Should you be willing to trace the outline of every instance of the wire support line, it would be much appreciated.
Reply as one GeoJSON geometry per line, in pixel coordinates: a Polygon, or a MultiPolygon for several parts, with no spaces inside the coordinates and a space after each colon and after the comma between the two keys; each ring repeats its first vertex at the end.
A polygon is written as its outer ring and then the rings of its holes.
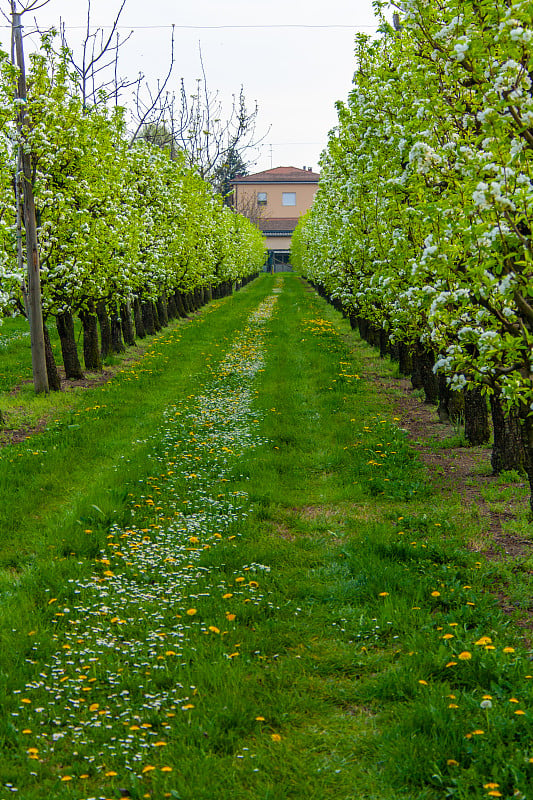
{"type": "MultiPolygon", "coordinates": [[[[323,25],[301,24],[253,24],[249,25],[245,24],[241,25],[237,24],[229,25],[189,25],[167,24],[165,25],[136,25],[132,26],[122,25],[116,26],[116,29],[135,31],[136,30],[165,30],[169,29],[184,30],[210,30],[253,29],[300,29],[333,30],[357,30],[368,29],[375,30],[380,26],[376,25],[341,25],[331,24],[323,25]]],[[[66,25],[65,30],[85,30],[87,25],[76,25],[72,26],[66,25]]],[[[95,25],[94,28],[103,30],[114,27],[112,25],[95,25]]],[[[11,26],[1,24],[0,28],[10,28],[11,26]]],[[[55,27],[53,24],[48,27],[55,27]]]]}

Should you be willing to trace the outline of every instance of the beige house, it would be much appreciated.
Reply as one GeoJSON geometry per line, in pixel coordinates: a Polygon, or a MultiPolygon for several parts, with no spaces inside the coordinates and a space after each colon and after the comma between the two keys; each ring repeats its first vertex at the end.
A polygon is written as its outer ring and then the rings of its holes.
{"type": "Polygon", "coordinates": [[[313,172],[310,168],[278,167],[247,176],[238,177],[231,181],[233,188],[233,204],[236,210],[248,217],[259,227],[266,237],[269,259],[269,268],[275,270],[290,269],[289,256],[292,234],[300,217],[312,204],[318,186],[319,174],[313,172]]]}

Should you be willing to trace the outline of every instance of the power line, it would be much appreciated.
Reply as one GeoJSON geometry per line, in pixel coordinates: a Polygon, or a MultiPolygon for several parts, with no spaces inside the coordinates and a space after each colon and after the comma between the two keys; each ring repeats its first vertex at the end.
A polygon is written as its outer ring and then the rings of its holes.
{"type": "MultiPolygon", "coordinates": [[[[379,25],[337,25],[333,24],[327,25],[293,24],[274,24],[266,25],[262,24],[244,25],[186,25],[168,24],[166,25],[142,25],[130,26],[122,25],[116,26],[116,29],[128,30],[132,31],[139,30],[169,30],[173,29],[184,30],[212,30],[235,29],[305,29],[328,30],[350,30],[369,29],[376,30],[379,25]]],[[[86,30],[87,25],[70,26],[66,25],[65,30],[86,30]]],[[[103,30],[112,28],[112,25],[92,25],[92,29],[98,29],[103,30]]],[[[1,24],[0,28],[8,28],[11,26],[1,24]]]]}

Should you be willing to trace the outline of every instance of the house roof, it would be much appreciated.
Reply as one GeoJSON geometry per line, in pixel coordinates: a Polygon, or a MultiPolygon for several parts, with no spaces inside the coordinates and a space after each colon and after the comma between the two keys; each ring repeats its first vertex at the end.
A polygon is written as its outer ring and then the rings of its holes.
{"type": "Polygon", "coordinates": [[[290,166],[286,167],[279,167],[246,176],[239,176],[229,182],[232,184],[251,183],[318,183],[320,175],[307,169],[301,169],[290,166]]]}
{"type": "Polygon", "coordinates": [[[298,222],[298,218],[273,218],[269,219],[259,219],[257,224],[263,233],[267,235],[270,233],[278,233],[282,232],[291,233],[293,232],[298,222]]]}

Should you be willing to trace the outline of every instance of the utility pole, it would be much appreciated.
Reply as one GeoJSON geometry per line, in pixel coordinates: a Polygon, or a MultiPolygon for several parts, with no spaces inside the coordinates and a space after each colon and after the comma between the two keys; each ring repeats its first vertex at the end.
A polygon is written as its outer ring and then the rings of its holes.
{"type": "Polygon", "coordinates": [[[31,154],[24,147],[26,120],[26,111],[27,93],[22,32],[22,14],[17,12],[15,0],[11,0],[13,46],[19,73],[16,96],[18,103],[18,116],[19,152],[16,183],[23,185],[22,196],[26,251],[28,308],[29,316],[34,389],[36,393],[47,393],[49,389],[46,365],[39,259],[35,203],[33,194],[31,154]]]}

